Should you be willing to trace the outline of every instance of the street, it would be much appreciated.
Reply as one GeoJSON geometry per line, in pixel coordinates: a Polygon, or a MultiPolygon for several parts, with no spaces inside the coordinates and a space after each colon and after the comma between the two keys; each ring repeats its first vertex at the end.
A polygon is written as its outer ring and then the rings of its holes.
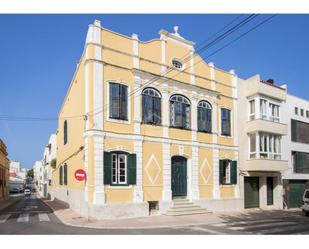
{"type": "Polygon", "coordinates": [[[96,229],[68,226],[62,223],[48,206],[39,198],[34,194],[29,197],[23,197],[15,203],[8,207],[0,211],[0,234],[10,234],[14,235],[21,234],[192,234],[212,234],[210,235],[222,234],[309,234],[309,218],[302,215],[299,210],[291,211],[264,211],[262,214],[256,215],[251,214],[246,216],[242,215],[239,216],[223,215],[224,222],[192,226],[186,226],[166,228],[138,229],[96,229]]]}

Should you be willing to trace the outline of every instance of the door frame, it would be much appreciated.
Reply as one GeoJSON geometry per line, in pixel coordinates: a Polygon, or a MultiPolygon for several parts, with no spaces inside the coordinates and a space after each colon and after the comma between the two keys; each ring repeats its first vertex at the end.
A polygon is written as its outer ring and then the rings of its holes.
{"type": "Polygon", "coordinates": [[[192,191],[191,190],[191,181],[192,177],[191,170],[191,160],[188,156],[184,155],[172,155],[170,161],[171,159],[171,179],[170,177],[171,185],[171,195],[172,199],[174,198],[172,188],[172,166],[173,168],[172,159],[174,157],[184,157],[182,158],[186,159],[186,166],[187,172],[186,170],[187,175],[186,179],[187,189],[187,195],[185,196],[184,197],[191,200],[192,191]]]}
{"type": "Polygon", "coordinates": [[[250,175],[248,176],[244,176],[243,182],[244,184],[243,191],[244,189],[244,209],[257,208],[261,208],[261,192],[260,194],[261,190],[261,181],[260,176],[250,175]],[[245,195],[246,191],[246,185],[245,183],[247,178],[257,178],[258,180],[258,188],[257,192],[258,196],[258,206],[256,207],[250,207],[246,206],[246,199],[245,195]]]}

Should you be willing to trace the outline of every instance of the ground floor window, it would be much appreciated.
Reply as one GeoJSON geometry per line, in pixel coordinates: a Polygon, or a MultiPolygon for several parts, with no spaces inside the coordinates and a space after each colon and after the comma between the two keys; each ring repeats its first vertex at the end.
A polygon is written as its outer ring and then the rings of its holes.
{"type": "Polygon", "coordinates": [[[220,180],[220,184],[224,185],[233,184],[237,184],[237,161],[233,161],[228,159],[224,159],[219,161],[219,170],[220,180]]]}
{"type": "Polygon", "coordinates": [[[136,154],[132,154],[125,152],[114,151],[116,152],[104,152],[104,185],[123,185],[136,184],[136,154]]]}
{"type": "Polygon", "coordinates": [[[118,154],[114,153],[116,154],[112,154],[112,183],[115,184],[127,184],[127,158],[126,154],[118,154]]]}

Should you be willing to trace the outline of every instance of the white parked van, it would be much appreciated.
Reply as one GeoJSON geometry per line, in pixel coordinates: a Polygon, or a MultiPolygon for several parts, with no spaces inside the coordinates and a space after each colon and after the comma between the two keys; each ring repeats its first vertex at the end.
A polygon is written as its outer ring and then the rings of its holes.
{"type": "Polygon", "coordinates": [[[304,215],[309,216],[309,189],[307,189],[304,191],[303,198],[303,202],[302,211],[306,214],[304,215]]]}

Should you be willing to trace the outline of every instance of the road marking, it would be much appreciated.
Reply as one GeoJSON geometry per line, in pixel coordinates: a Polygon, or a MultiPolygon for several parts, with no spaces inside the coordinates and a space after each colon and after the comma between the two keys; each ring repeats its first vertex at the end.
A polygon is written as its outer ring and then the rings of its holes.
{"type": "Polygon", "coordinates": [[[221,234],[223,233],[219,232],[209,229],[200,227],[189,227],[190,230],[199,231],[201,231],[213,234],[221,234]]]}
{"type": "MultiPolygon", "coordinates": [[[[265,228],[265,229],[257,231],[258,233],[256,234],[272,234],[277,233],[289,232],[289,233],[290,234],[296,234],[292,232],[301,228],[302,229],[308,228],[308,224],[295,224],[294,222],[294,225],[280,227],[276,227],[268,229],[265,228]]],[[[297,235],[297,232],[296,233],[297,235]]],[[[307,233],[308,235],[308,232],[307,233]]]]}
{"type": "Polygon", "coordinates": [[[28,222],[29,220],[29,214],[22,214],[18,217],[17,222],[28,222]]]}
{"type": "Polygon", "coordinates": [[[38,216],[39,216],[39,220],[42,221],[50,221],[50,220],[47,214],[45,213],[39,213],[38,216]]]}
{"type": "Polygon", "coordinates": [[[1,215],[0,218],[0,223],[5,223],[7,219],[12,215],[9,214],[5,214],[7,215],[1,215]]]}

